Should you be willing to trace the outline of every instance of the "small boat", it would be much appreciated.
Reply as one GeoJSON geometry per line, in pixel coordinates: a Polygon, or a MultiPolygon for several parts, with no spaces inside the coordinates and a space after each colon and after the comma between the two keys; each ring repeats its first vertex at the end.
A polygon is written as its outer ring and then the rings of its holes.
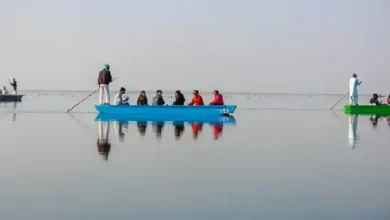
{"type": "Polygon", "coordinates": [[[355,106],[345,105],[344,108],[344,112],[347,114],[369,115],[381,115],[385,116],[390,115],[390,105],[361,105],[355,106]]]}
{"type": "Polygon", "coordinates": [[[7,94],[6,94],[0,94],[0,102],[21,102],[24,95],[7,94]]]}
{"type": "Polygon", "coordinates": [[[95,119],[95,121],[108,121],[131,122],[154,122],[158,123],[160,122],[185,123],[183,122],[190,123],[198,123],[221,124],[230,124],[235,125],[236,121],[233,116],[213,115],[205,115],[201,116],[193,115],[181,115],[177,116],[173,115],[161,115],[157,114],[147,115],[134,115],[112,114],[98,114],[95,119]]]}
{"type": "Polygon", "coordinates": [[[228,115],[233,113],[237,107],[236,105],[224,105],[194,106],[184,106],[172,105],[158,106],[132,105],[95,105],[96,110],[100,113],[107,114],[112,114],[135,115],[155,115],[176,116],[174,117],[183,116],[194,115],[198,116],[215,115],[228,115]]]}

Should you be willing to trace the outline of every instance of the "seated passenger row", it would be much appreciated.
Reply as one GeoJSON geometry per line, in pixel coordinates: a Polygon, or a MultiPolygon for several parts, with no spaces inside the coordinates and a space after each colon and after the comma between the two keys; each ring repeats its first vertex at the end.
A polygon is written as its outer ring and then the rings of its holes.
{"type": "MultiPolygon", "coordinates": [[[[115,104],[118,105],[129,105],[129,99],[128,97],[124,98],[123,97],[126,91],[126,89],[122,87],[119,91],[115,98],[115,104]]],[[[202,96],[200,95],[198,90],[194,90],[193,93],[193,97],[191,101],[188,105],[204,105],[204,102],[202,96]]],[[[157,90],[156,93],[155,97],[153,98],[152,105],[165,105],[165,102],[162,95],[162,90],[157,90]]],[[[176,90],[175,93],[175,101],[171,104],[174,105],[184,105],[185,103],[185,98],[183,94],[182,94],[180,90],[176,90]]],[[[213,95],[214,93],[214,98],[210,105],[224,105],[223,97],[219,92],[218,90],[214,90],[213,95]]],[[[148,105],[148,99],[145,91],[141,91],[141,92],[137,100],[137,105],[148,105]]]]}

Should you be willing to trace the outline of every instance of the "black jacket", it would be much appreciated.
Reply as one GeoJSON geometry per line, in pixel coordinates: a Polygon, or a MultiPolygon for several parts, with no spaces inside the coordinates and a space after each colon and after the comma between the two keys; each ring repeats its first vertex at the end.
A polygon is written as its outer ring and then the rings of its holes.
{"type": "Polygon", "coordinates": [[[108,71],[105,69],[104,69],[99,72],[98,83],[98,85],[105,84],[107,85],[112,82],[112,77],[110,71],[108,71]]]}
{"type": "Polygon", "coordinates": [[[377,98],[371,98],[370,100],[370,104],[381,105],[381,101],[380,103],[377,98]]]}
{"type": "Polygon", "coordinates": [[[185,99],[183,94],[179,94],[175,101],[174,100],[173,105],[184,105],[185,103],[185,99]]]}
{"type": "Polygon", "coordinates": [[[165,102],[162,96],[155,96],[153,99],[153,105],[164,105],[165,103],[165,102]]]}

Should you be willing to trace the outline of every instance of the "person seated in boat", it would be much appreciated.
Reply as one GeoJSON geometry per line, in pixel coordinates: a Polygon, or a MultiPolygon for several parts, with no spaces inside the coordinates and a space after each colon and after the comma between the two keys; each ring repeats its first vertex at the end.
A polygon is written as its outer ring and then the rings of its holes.
{"type": "Polygon", "coordinates": [[[129,99],[129,97],[125,97],[124,99],[123,95],[125,94],[126,90],[124,87],[121,87],[118,94],[116,95],[115,100],[115,105],[129,105],[128,101],[129,99]]]}
{"type": "Polygon", "coordinates": [[[373,105],[381,105],[382,103],[383,102],[379,102],[378,98],[380,97],[375,93],[374,93],[372,98],[370,100],[370,104],[373,105]]]}
{"type": "Polygon", "coordinates": [[[6,86],[4,86],[3,89],[3,94],[7,94],[5,95],[9,94],[8,89],[7,91],[6,86]]]}
{"type": "Polygon", "coordinates": [[[145,91],[141,91],[141,92],[137,100],[137,105],[148,105],[148,100],[146,94],[146,92],[145,91]]]}
{"type": "Polygon", "coordinates": [[[214,90],[213,95],[214,93],[214,98],[212,102],[211,101],[210,105],[224,105],[224,102],[223,97],[219,92],[218,90],[214,90]]]}
{"type": "Polygon", "coordinates": [[[199,95],[199,91],[198,90],[194,90],[193,92],[193,96],[194,94],[192,101],[187,105],[204,105],[203,99],[201,95],[199,95]]]}
{"type": "Polygon", "coordinates": [[[176,90],[175,93],[175,100],[172,105],[184,105],[185,101],[185,97],[184,96],[181,92],[180,90],[176,90]]]}
{"type": "Polygon", "coordinates": [[[390,95],[389,95],[387,100],[387,104],[390,105],[390,95]]]}
{"type": "Polygon", "coordinates": [[[157,90],[156,93],[156,95],[153,99],[153,105],[164,105],[165,103],[165,102],[162,96],[162,90],[157,90]]]}

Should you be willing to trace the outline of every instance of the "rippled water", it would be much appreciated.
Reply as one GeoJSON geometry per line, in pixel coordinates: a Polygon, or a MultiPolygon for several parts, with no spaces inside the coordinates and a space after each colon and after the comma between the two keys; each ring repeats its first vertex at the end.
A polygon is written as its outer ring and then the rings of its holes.
{"type": "MultiPolygon", "coordinates": [[[[231,94],[225,93],[225,103],[238,104],[233,123],[193,122],[158,122],[154,121],[100,122],[95,121],[96,114],[93,105],[96,101],[95,95],[76,108],[72,114],[63,113],[89,92],[27,92],[21,103],[0,103],[0,138],[1,142],[0,161],[0,219],[325,219],[390,219],[390,189],[389,158],[390,152],[390,118],[346,117],[341,109],[346,99],[332,112],[327,109],[343,95],[231,94]]],[[[169,94],[165,94],[166,102],[172,102],[169,94]]],[[[137,94],[129,94],[133,103],[137,94]]],[[[210,100],[211,96],[207,93],[203,99],[210,100]]],[[[370,97],[360,97],[361,103],[370,97]]]]}

